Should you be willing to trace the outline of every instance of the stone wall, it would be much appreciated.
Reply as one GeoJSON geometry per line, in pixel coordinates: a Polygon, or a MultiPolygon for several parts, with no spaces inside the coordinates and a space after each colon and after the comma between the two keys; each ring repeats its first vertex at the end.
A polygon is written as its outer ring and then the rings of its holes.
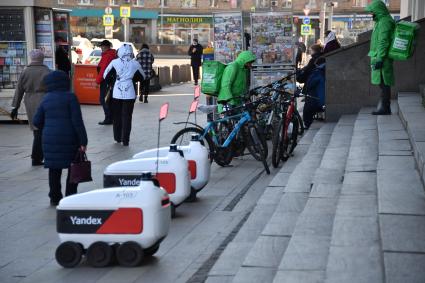
{"type": "MultiPolygon", "coordinates": [[[[370,64],[367,54],[369,50],[370,40],[370,31],[368,36],[361,36],[359,42],[349,46],[345,47],[326,56],[326,119],[329,121],[337,121],[341,115],[350,114],[356,114],[362,107],[369,106],[375,106],[379,98],[379,87],[371,85],[370,80],[370,64]]],[[[396,84],[392,89],[392,94],[394,98],[399,91],[413,91],[418,92],[420,84],[425,82],[425,46],[425,18],[417,22],[422,26],[418,33],[416,50],[414,56],[406,61],[397,61],[394,65],[396,84]]]]}

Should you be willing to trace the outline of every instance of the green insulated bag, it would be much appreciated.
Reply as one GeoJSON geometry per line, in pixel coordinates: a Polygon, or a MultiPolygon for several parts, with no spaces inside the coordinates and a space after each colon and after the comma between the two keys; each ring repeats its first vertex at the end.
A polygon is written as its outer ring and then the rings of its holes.
{"type": "Polygon", "coordinates": [[[218,96],[221,84],[221,79],[226,65],[218,61],[204,61],[202,67],[202,71],[201,92],[213,96],[218,96]]]}
{"type": "Polygon", "coordinates": [[[392,42],[389,53],[389,57],[395,60],[406,60],[413,55],[415,42],[416,32],[419,28],[419,24],[403,21],[399,21],[396,25],[393,42],[392,42]]]}

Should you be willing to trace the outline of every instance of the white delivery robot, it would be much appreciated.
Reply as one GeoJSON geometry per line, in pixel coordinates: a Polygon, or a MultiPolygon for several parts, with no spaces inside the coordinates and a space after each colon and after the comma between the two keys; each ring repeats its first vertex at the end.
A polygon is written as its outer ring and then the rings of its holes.
{"type": "Polygon", "coordinates": [[[175,208],[185,201],[190,194],[191,188],[188,167],[188,163],[179,150],[178,150],[176,145],[171,145],[169,150],[166,156],[157,158],[157,157],[138,159],[133,159],[116,162],[108,166],[104,172],[104,188],[126,186],[138,186],[140,179],[141,173],[145,171],[157,172],[154,177],[159,181],[160,186],[164,188],[170,196],[171,208],[171,213],[173,217],[175,213],[175,208]]]}
{"type": "MultiPolygon", "coordinates": [[[[185,158],[188,162],[191,186],[191,193],[188,199],[190,201],[194,201],[196,198],[196,194],[200,191],[206,186],[209,181],[210,177],[211,163],[209,159],[209,152],[201,143],[198,135],[192,135],[189,145],[183,146],[178,146],[178,150],[182,151],[185,158]]],[[[152,158],[157,156],[162,157],[166,157],[169,151],[169,147],[161,147],[163,148],[147,150],[139,153],[133,156],[133,159],[152,158]]]]}
{"type": "Polygon", "coordinates": [[[103,267],[111,264],[116,258],[119,264],[128,267],[138,266],[145,256],[150,256],[156,253],[161,242],[168,234],[170,222],[170,201],[167,192],[159,186],[157,180],[153,179],[151,173],[143,172],[141,176],[141,181],[139,187],[124,187],[96,190],[67,197],[61,200],[57,208],[57,230],[61,242],[56,251],[56,259],[59,264],[68,268],[77,266],[84,254],[87,259],[88,263],[95,267],[103,267]]]}

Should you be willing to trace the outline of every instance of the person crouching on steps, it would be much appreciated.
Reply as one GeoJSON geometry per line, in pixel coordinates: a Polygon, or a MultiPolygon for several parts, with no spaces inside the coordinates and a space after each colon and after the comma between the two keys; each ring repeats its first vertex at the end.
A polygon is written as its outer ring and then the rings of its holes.
{"type": "Polygon", "coordinates": [[[136,82],[143,82],[146,76],[141,66],[134,58],[132,47],[128,44],[124,44],[117,50],[118,58],[112,61],[104,72],[104,79],[110,83],[115,77],[115,80],[112,97],[113,129],[114,140],[118,143],[122,142],[125,147],[129,145],[130,136],[132,121],[132,117],[136,95],[136,82]]]}
{"type": "Polygon", "coordinates": [[[68,75],[62,71],[53,71],[44,78],[43,82],[46,88],[47,92],[36,112],[33,122],[36,127],[42,130],[42,144],[45,161],[43,166],[49,169],[50,204],[56,206],[63,197],[61,190],[61,179],[62,169],[68,169],[65,195],[68,196],[77,193],[77,185],[69,182],[70,173],[69,169],[71,164],[75,158],[78,150],[85,151],[88,143],[87,135],[82,116],[80,105],[74,93],[70,92],[70,80],[68,75]]]}
{"type": "Polygon", "coordinates": [[[146,79],[140,84],[140,94],[139,101],[146,103],[148,103],[149,88],[150,84],[150,80],[153,75],[152,64],[153,66],[154,61],[154,57],[150,51],[149,48],[148,44],[144,44],[143,43],[142,48],[136,57],[137,62],[138,61],[146,75],[146,79]]]}

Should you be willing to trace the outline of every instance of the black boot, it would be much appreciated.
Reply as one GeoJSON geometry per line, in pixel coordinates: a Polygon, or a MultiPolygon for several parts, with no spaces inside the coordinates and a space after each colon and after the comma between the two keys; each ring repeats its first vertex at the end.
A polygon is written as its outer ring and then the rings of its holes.
{"type": "Polygon", "coordinates": [[[144,97],[144,101],[142,102],[147,103],[148,103],[148,97],[146,94],[144,97]]]}
{"type": "Polygon", "coordinates": [[[391,106],[390,108],[391,102],[390,100],[391,96],[391,91],[390,86],[387,86],[383,84],[381,84],[381,91],[382,89],[381,97],[376,110],[372,112],[372,115],[391,115],[391,106]]]}

